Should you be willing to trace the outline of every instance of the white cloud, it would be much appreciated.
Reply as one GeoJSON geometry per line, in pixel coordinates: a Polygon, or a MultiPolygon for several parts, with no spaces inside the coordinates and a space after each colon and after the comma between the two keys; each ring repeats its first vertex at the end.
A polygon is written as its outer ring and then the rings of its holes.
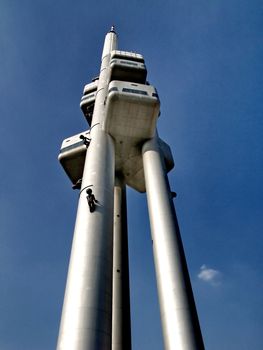
{"type": "Polygon", "coordinates": [[[221,284],[221,272],[217,270],[210,268],[209,269],[206,265],[202,265],[200,268],[200,271],[198,275],[198,278],[205,282],[206,282],[214,286],[217,286],[221,284]]]}

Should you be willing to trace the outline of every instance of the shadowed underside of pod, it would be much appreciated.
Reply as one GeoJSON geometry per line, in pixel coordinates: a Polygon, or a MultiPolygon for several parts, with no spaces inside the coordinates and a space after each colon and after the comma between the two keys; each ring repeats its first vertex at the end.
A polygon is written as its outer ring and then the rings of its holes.
{"type": "MultiPolygon", "coordinates": [[[[108,95],[106,105],[105,121],[103,126],[104,130],[114,138],[115,142],[116,166],[116,171],[123,173],[126,184],[140,192],[145,192],[145,185],[141,149],[143,143],[155,135],[156,126],[156,122],[160,112],[160,103],[156,89],[150,85],[141,84],[122,81],[112,81],[109,85],[108,95]]],[[[168,144],[165,150],[167,161],[167,169],[173,168],[173,162],[171,153],[167,152],[168,144]]]]}
{"type": "MultiPolygon", "coordinates": [[[[145,192],[145,183],[141,150],[142,144],[138,141],[136,143],[134,138],[127,138],[124,143],[121,138],[117,137],[115,140],[115,164],[116,173],[121,173],[127,185],[140,192],[145,192]]],[[[88,148],[79,137],[82,135],[89,137],[89,131],[85,130],[83,132],[65,139],[62,144],[58,158],[63,168],[74,186],[78,181],[82,179],[86,154],[88,148]]],[[[167,172],[168,172],[173,168],[174,164],[172,154],[169,146],[159,138],[158,140],[159,146],[163,153],[167,172]]]]}

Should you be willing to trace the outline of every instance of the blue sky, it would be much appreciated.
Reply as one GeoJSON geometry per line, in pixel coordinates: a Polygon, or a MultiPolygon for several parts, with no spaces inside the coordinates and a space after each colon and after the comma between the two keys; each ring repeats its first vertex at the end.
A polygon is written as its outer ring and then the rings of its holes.
{"type": "MultiPolygon", "coordinates": [[[[119,36],[119,48],[142,53],[147,63],[149,81],[157,87],[160,96],[162,113],[158,123],[159,135],[171,145],[176,166],[169,176],[172,189],[179,193],[175,202],[206,349],[217,350],[258,350],[263,348],[262,325],[263,321],[262,272],[262,172],[263,150],[262,92],[263,82],[262,1],[237,0],[110,1],[58,0],[2,0],[0,4],[0,102],[1,124],[0,259],[0,350],[46,350],[55,348],[62,305],[78,196],[71,188],[70,183],[57,161],[57,157],[62,140],[88,128],[79,108],[83,85],[98,73],[104,36],[114,22],[119,36]]],[[[129,189],[128,198],[133,350],[156,350],[163,349],[146,202],[145,196],[129,189]]]]}

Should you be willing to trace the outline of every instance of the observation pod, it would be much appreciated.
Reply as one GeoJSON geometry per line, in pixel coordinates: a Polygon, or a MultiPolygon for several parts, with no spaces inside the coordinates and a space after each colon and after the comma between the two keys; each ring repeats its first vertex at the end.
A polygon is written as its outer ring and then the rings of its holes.
{"type": "Polygon", "coordinates": [[[121,137],[134,138],[140,141],[153,137],[155,132],[156,120],[159,114],[160,104],[157,92],[153,86],[119,81],[112,81],[109,85],[106,109],[106,115],[104,125],[104,130],[115,138],[116,137],[121,137]]]}
{"type": "Polygon", "coordinates": [[[132,82],[144,84],[146,80],[147,72],[144,62],[143,56],[139,54],[124,51],[115,50],[111,52],[110,69],[111,67],[111,80],[129,81],[132,82]]]}
{"type": "Polygon", "coordinates": [[[82,179],[85,160],[87,149],[87,145],[84,144],[83,139],[80,138],[83,136],[89,139],[90,135],[89,129],[80,133],[72,136],[64,140],[62,143],[58,159],[63,168],[73,185],[75,185],[78,181],[82,179]]]}

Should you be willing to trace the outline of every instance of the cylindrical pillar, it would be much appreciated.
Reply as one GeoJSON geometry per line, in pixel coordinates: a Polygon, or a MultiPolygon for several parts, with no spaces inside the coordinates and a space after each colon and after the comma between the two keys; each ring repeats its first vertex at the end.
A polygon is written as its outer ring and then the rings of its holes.
{"type": "Polygon", "coordinates": [[[57,350],[111,350],[112,300],[113,224],[113,204],[115,169],[115,157],[114,140],[102,130],[102,125],[105,115],[105,103],[110,75],[109,63],[111,50],[116,49],[117,44],[115,32],[112,31],[106,35],[104,46],[100,73],[92,123],[91,140],[86,157],[76,221],[69,268],[58,341],[57,350]],[[94,213],[90,212],[86,196],[86,188],[91,188],[97,201],[94,213]]]}
{"type": "Polygon", "coordinates": [[[163,157],[158,145],[158,136],[146,142],[143,147],[143,161],[148,205],[150,220],[157,284],[164,341],[165,350],[203,350],[204,346],[193,295],[187,266],[180,234],[165,167],[163,157]]]}
{"type": "Polygon", "coordinates": [[[129,268],[128,247],[127,224],[126,188],[121,178],[117,177],[116,176],[114,192],[114,222],[113,245],[113,288],[112,311],[112,350],[131,350],[131,333],[130,310],[129,279],[129,268]]]}

